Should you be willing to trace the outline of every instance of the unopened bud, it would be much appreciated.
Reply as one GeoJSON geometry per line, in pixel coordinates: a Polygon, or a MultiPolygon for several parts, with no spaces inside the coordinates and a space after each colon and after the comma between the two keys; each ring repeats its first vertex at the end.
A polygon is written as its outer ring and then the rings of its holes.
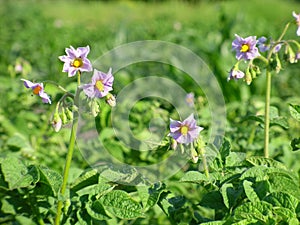
{"type": "Polygon", "coordinates": [[[65,111],[64,107],[63,109],[62,107],[62,113],[60,115],[61,119],[63,124],[66,124],[68,121],[65,111]]]}
{"type": "Polygon", "coordinates": [[[97,101],[96,100],[92,100],[91,104],[90,108],[91,106],[91,112],[94,117],[96,117],[100,111],[99,105],[97,101]]]}
{"type": "Polygon", "coordinates": [[[172,139],[171,142],[171,148],[174,150],[176,150],[178,142],[177,144],[177,141],[174,139],[172,139]]]}
{"type": "Polygon", "coordinates": [[[108,104],[112,107],[115,107],[116,105],[116,100],[115,96],[110,93],[109,92],[106,96],[106,100],[107,104],[108,104]]]}
{"type": "Polygon", "coordinates": [[[296,56],[294,52],[290,46],[288,49],[289,57],[290,58],[288,58],[290,63],[296,63],[297,61],[296,56]]]}
{"type": "Polygon", "coordinates": [[[191,158],[193,162],[193,163],[197,163],[199,158],[197,151],[193,148],[191,148],[191,158]]]}
{"type": "Polygon", "coordinates": [[[68,108],[66,108],[66,114],[67,118],[71,121],[73,120],[73,115],[72,111],[68,108]]]}
{"type": "Polygon", "coordinates": [[[249,70],[247,68],[245,75],[245,80],[248,86],[249,85],[250,85],[252,81],[252,76],[249,70]]]}
{"type": "Polygon", "coordinates": [[[59,112],[55,112],[54,116],[53,117],[52,126],[55,132],[57,132],[61,129],[62,125],[62,120],[58,113],[59,112]]]}

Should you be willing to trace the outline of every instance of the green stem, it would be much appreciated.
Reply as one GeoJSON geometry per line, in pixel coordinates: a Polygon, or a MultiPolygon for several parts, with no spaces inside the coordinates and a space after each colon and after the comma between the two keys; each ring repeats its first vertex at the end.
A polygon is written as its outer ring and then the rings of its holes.
{"type": "MultiPolygon", "coordinates": [[[[58,201],[57,208],[57,212],[55,220],[55,225],[59,225],[62,212],[63,204],[63,199],[62,199],[65,195],[69,173],[70,168],[73,154],[76,140],[76,136],[78,125],[78,112],[77,109],[73,110],[73,116],[74,120],[73,120],[70,138],[68,150],[67,154],[66,159],[63,176],[63,180],[62,185],[60,191],[60,197],[58,201]]],[[[80,92],[79,84],[80,86],[80,72],[78,75],[78,86],[75,94],[74,101],[75,108],[76,108],[78,109],[79,96],[80,92]]]]}
{"type": "Polygon", "coordinates": [[[62,91],[70,96],[74,97],[74,95],[66,90],[66,89],[61,86],[55,82],[50,80],[46,80],[45,82],[44,80],[44,83],[54,85],[55,86],[62,91]]]}
{"type": "Polygon", "coordinates": [[[202,159],[203,166],[204,172],[207,178],[208,176],[209,178],[209,173],[208,166],[205,154],[205,150],[203,146],[202,148],[201,146],[200,151],[199,153],[202,159]]]}
{"type": "Polygon", "coordinates": [[[271,73],[267,67],[266,74],[266,85],[265,104],[265,111],[264,132],[264,157],[267,158],[269,157],[269,132],[270,120],[269,116],[270,112],[270,104],[271,86],[271,73]]]}

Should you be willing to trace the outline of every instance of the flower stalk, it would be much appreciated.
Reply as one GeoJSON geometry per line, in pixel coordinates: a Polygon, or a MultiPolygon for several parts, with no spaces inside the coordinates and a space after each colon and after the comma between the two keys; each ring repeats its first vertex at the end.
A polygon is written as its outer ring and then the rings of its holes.
{"type": "MultiPolygon", "coordinates": [[[[73,154],[76,140],[76,136],[78,125],[78,112],[75,108],[73,111],[73,118],[71,131],[69,144],[63,175],[63,180],[59,195],[63,196],[61,197],[65,196],[67,185],[69,173],[70,168],[73,154]]],[[[62,212],[63,204],[63,199],[60,198],[58,201],[57,208],[57,212],[55,220],[55,225],[59,225],[62,212]]],[[[75,105],[78,109],[79,100],[79,96],[81,89],[79,88],[80,84],[80,72],[79,70],[78,77],[78,86],[75,94],[74,101],[74,107],[75,105]]]]}

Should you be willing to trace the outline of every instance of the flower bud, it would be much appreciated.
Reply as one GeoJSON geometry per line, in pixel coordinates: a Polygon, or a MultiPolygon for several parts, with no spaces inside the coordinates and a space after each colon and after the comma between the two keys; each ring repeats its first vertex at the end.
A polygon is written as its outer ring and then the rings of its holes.
{"type": "Polygon", "coordinates": [[[108,104],[112,107],[115,107],[116,105],[116,100],[115,96],[110,93],[109,92],[106,96],[106,100],[107,104],[108,104]]]}
{"type": "Polygon", "coordinates": [[[94,117],[96,117],[100,111],[99,105],[97,101],[96,100],[92,100],[91,103],[90,108],[91,106],[91,112],[94,117]]]}
{"type": "Polygon", "coordinates": [[[72,121],[73,119],[73,115],[72,111],[68,108],[66,108],[66,115],[68,119],[68,120],[72,121]]]}
{"type": "Polygon", "coordinates": [[[249,70],[250,69],[247,69],[245,75],[245,80],[248,86],[249,85],[250,85],[252,81],[252,76],[249,70]]]}
{"type": "Polygon", "coordinates": [[[193,163],[197,163],[199,158],[197,151],[193,148],[191,148],[191,158],[193,162],[193,163]]]}
{"type": "Polygon", "coordinates": [[[53,128],[55,132],[57,132],[61,129],[62,125],[62,120],[58,113],[59,112],[55,112],[55,114],[54,114],[52,123],[51,123],[53,128]]]}
{"type": "Polygon", "coordinates": [[[288,59],[290,63],[296,63],[297,61],[296,56],[294,52],[290,46],[288,49],[288,59]]]}
{"type": "Polygon", "coordinates": [[[174,150],[176,150],[178,142],[177,144],[177,141],[174,139],[172,139],[171,142],[171,148],[174,150]]]}
{"type": "Polygon", "coordinates": [[[62,113],[60,115],[61,119],[63,124],[66,124],[68,121],[65,111],[64,107],[63,109],[62,107],[62,113]]]}

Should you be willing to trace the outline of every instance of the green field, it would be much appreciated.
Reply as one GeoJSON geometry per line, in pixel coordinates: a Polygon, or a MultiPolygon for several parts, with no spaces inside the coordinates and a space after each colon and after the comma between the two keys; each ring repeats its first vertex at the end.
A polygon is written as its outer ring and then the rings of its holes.
{"type": "MultiPolygon", "coordinates": [[[[0,224],[54,224],[57,217],[57,202],[62,203],[63,207],[60,224],[164,224],[204,224],[208,225],[231,224],[299,224],[300,218],[300,141],[300,68],[297,56],[300,51],[299,38],[293,12],[300,13],[300,2],[295,0],[256,0],[240,1],[236,0],[162,1],[112,1],[0,0],[0,206],[0,224]],[[58,57],[65,54],[65,48],[87,46],[91,47],[88,57],[95,68],[106,73],[111,66],[114,79],[112,95],[116,96],[117,107],[112,108],[102,99],[85,104],[88,98],[81,94],[79,110],[76,103],[78,76],[70,77],[62,71],[63,64],[58,57]],[[271,54],[267,66],[257,59],[249,62],[260,68],[261,72],[248,86],[243,80],[227,81],[229,73],[237,61],[231,46],[236,34],[242,36],[271,37],[274,41],[278,39],[287,23],[291,23],[280,43],[283,47],[278,54],[271,54]],[[169,135],[170,118],[182,121],[181,108],[184,115],[194,112],[198,126],[205,128],[201,132],[201,143],[172,149],[172,139],[169,135]],[[68,180],[66,193],[60,193],[66,156],[70,151],[72,119],[68,118],[58,133],[53,130],[54,113],[57,107],[61,118],[65,116],[65,110],[73,111],[75,117],[79,113],[84,123],[80,123],[68,180]],[[270,121],[268,157],[263,153],[266,136],[265,98],[268,70],[272,73],[270,106],[270,121]],[[43,104],[40,98],[24,87],[21,78],[39,83],[45,82],[45,91],[50,97],[53,104],[43,104]],[[180,158],[189,157],[182,166],[159,164],[172,159],[172,154],[177,151],[180,158]],[[193,93],[195,97],[193,109],[185,105],[180,93],[193,93]],[[100,110],[95,119],[88,111],[98,103],[100,110]],[[138,168],[145,168],[151,178],[144,177],[138,168]],[[149,57],[166,59],[167,63],[147,59],[149,57]],[[57,84],[69,91],[66,97],[57,84]],[[195,148],[199,158],[190,158],[195,148]],[[279,73],[275,72],[279,65],[279,59],[282,67],[279,73]],[[194,55],[200,64],[193,63],[194,55]],[[136,63],[131,57],[139,57],[136,63]],[[209,163],[205,169],[205,158],[209,163]],[[114,166],[117,161],[122,167],[114,166]]],[[[93,73],[82,73],[81,85],[89,81],[93,73]]],[[[239,67],[246,70],[247,64],[242,60],[239,67]]]]}

